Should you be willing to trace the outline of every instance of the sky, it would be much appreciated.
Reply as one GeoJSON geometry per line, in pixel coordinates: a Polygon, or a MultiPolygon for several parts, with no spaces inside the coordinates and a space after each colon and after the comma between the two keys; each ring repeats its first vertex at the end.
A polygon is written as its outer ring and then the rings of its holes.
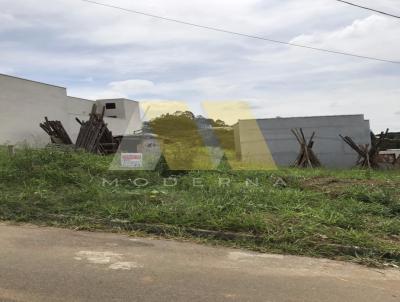
{"type": "MultiPolygon", "coordinates": [[[[324,53],[190,27],[94,5],[78,0],[0,0],[0,73],[7,74],[67,87],[69,95],[91,99],[125,97],[143,102],[186,102],[189,109],[198,114],[208,115],[201,104],[205,102],[246,102],[254,116],[260,118],[346,114],[365,114],[375,132],[389,129],[400,131],[400,65],[324,53]]],[[[97,0],[104,3],[171,18],[294,43],[392,60],[400,61],[400,20],[346,5],[334,0],[192,0],[188,1],[168,0],[97,0]]],[[[400,15],[400,4],[398,0],[353,0],[359,4],[400,15]]]]}

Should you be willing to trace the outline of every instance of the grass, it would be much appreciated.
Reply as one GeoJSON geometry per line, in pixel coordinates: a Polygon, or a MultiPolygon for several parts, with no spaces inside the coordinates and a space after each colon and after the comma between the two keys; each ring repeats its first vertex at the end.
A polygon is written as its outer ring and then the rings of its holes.
{"type": "Polygon", "coordinates": [[[0,219],[6,221],[27,222],[87,229],[109,229],[122,228],[126,230],[138,229],[174,237],[188,237],[214,243],[248,248],[252,250],[346,260],[372,265],[400,265],[400,171],[383,172],[358,170],[306,170],[286,169],[274,171],[199,171],[176,175],[176,186],[164,186],[164,181],[172,185],[175,180],[166,180],[156,172],[109,171],[109,166],[112,158],[77,152],[48,149],[44,150],[21,149],[12,157],[4,150],[0,149],[0,219]],[[134,185],[135,178],[140,185],[147,179],[148,185],[138,187],[134,185]],[[220,182],[225,183],[230,178],[230,185],[221,186],[220,182]]]}

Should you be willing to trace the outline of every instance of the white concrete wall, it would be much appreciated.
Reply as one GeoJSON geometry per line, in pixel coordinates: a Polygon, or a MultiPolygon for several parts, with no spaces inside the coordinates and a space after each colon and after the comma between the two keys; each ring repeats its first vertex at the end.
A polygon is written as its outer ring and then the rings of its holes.
{"type": "Polygon", "coordinates": [[[108,103],[116,103],[116,109],[106,109],[104,119],[114,136],[128,134],[133,134],[134,131],[141,129],[139,102],[137,102],[125,99],[109,99],[93,101],[77,98],[68,97],[68,103],[69,105],[68,110],[69,118],[68,131],[74,143],[79,133],[80,125],[76,121],[76,117],[84,121],[88,120],[93,104],[97,104],[97,113],[101,113],[103,107],[108,103]]]}
{"type": "Polygon", "coordinates": [[[67,120],[66,89],[64,88],[12,77],[0,74],[0,144],[12,144],[25,143],[35,146],[41,146],[48,143],[50,140],[47,134],[40,128],[39,124],[44,121],[44,117],[47,116],[51,119],[63,121],[67,120]]]}
{"type": "Polygon", "coordinates": [[[29,145],[39,147],[44,146],[50,142],[49,136],[40,128],[39,124],[43,122],[46,115],[50,120],[60,120],[74,143],[80,130],[80,125],[75,119],[76,117],[84,121],[88,120],[93,104],[97,103],[100,111],[102,106],[109,102],[116,103],[116,110],[107,110],[105,121],[114,135],[133,134],[134,131],[141,129],[141,125],[139,103],[131,100],[123,99],[99,100],[95,102],[85,99],[67,96],[66,88],[46,84],[10,76],[0,74],[0,145],[9,144],[16,145],[25,143],[29,145]],[[117,116],[117,118],[106,117],[108,116],[117,116]]]}
{"type": "Polygon", "coordinates": [[[80,130],[80,124],[76,120],[76,118],[85,121],[89,119],[89,115],[92,109],[92,107],[95,102],[90,100],[72,97],[67,97],[67,102],[68,118],[65,122],[63,121],[64,126],[66,129],[72,141],[75,143],[80,130]]]}
{"type": "Polygon", "coordinates": [[[105,114],[105,121],[108,125],[109,129],[112,131],[113,135],[132,135],[136,131],[141,129],[142,125],[141,123],[139,102],[126,99],[107,99],[105,100],[97,100],[96,102],[99,106],[98,105],[99,114],[102,106],[106,106],[107,103],[116,103],[116,109],[106,109],[105,114]]]}

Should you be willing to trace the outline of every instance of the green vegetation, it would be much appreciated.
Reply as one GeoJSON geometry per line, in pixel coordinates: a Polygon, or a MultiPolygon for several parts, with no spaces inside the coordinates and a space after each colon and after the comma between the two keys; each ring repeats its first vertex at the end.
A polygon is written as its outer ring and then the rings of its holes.
{"type": "MultiPolygon", "coordinates": [[[[348,171],[316,170],[243,171],[229,171],[191,172],[176,176],[177,186],[164,186],[164,178],[156,172],[109,171],[110,157],[101,157],[89,154],[49,149],[41,150],[20,149],[12,158],[6,150],[0,150],[0,220],[28,222],[86,229],[110,229],[121,228],[127,230],[139,229],[168,236],[199,238],[210,242],[249,248],[254,250],[342,259],[376,265],[388,264],[400,265],[400,171],[381,172],[357,170],[348,171]],[[150,183],[146,186],[135,186],[145,184],[144,178],[150,183]],[[207,233],[198,229],[218,232],[207,233]]],[[[169,178],[166,183],[170,185],[175,182],[169,178]]]]}
{"type": "MultiPolygon", "coordinates": [[[[226,126],[225,122],[218,120],[208,119],[201,116],[196,116],[190,111],[178,111],[173,114],[164,114],[147,122],[144,130],[157,134],[161,142],[163,152],[170,168],[174,170],[212,170],[217,164],[212,160],[220,158],[220,151],[219,147],[223,148],[226,156],[234,153],[234,133],[232,128],[226,126]],[[216,127],[212,131],[209,127],[216,127]]],[[[234,161],[236,156],[231,156],[229,161],[234,161]]]]}

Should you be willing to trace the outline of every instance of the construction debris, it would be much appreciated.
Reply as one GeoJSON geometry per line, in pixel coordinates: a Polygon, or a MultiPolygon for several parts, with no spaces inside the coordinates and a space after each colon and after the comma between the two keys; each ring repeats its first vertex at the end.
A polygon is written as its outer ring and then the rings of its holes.
{"type": "Polygon", "coordinates": [[[308,168],[320,167],[321,163],[315,154],[312,149],[314,145],[314,141],[313,140],[315,136],[315,132],[313,132],[311,137],[308,142],[301,127],[300,129],[291,129],[291,131],[294,135],[299,143],[301,148],[298,156],[296,160],[293,165],[293,167],[308,168]]]}
{"type": "Polygon", "coordinates": [[[386,140],[387,141],[389,133],[389,129],[387,129],[386,132],[381,132],[379,135],[375,136],[375,135],[372,131],[371,133],[371,137],[372,147],[371,149],[377,153],[379,153],[379,151],[387,149],[385,145],[386,140]]]}
{"type": "Polygon", "coordinates": [[[107,125],[104,121],[105,106],[102,109],[101,114],[97,114],[97,108],[96,104],[94,104],[91,111],[89,120],[85,122],[80,120],[76,118],[77,122],[81,125],[80,131],[75,145],[77,149],[83,149],[88,152],[100,154],[104,155],[108,154],[112,154],[116,152],[118,148],[118,143],[114,139],[111,131],[107,127],[107,125]]]}
{"type": "Polygon", "coordinates": [[[49,121],[47,117],[45,117],[45,121],[44,123],[40,123],[40,127],[50,136],[51,140],[52,143],[56,144],[73,145],[72,141],[60,121],[49,121]]]}
{"type": "Polygon", "coordinates": [[[395,168],[399,168],[400,162],[400,149],[387,149],[389,150],[381,151],[379,152],[378,161],[382,168],[386,168],[388,169],[395,168]]]}
{"type": "Polygon", "coordinates": [[[399,155],[396,161],[395,161],[393,165],[395,167],[393,168],[400,169],[400,157],[399,155]]]}
{"type": "Polygon", "coordinates": [[[382,132],[379,136],[375,136],[371,131],[371,139],[372,145],[367,144],[363,144],[357,145],[351,137],[339,135],[354,151],[356,151],[359,156],[357,163],[357,166],[364,168],[371,168],[376,169],[380,168],[379,152],[381,151],[381,147],[389,131],[387,128],[387,132],[382,132]]]}
{"type": "MultiPolygon", "coordinates": [[[[76,118],[77,122],[81,125],[79,134],[75,146],[76,149],[82,149],[88,152],[105,155],[116,153],[119,145],[119,140],[114,138],[111,132],[104,121],[105,106],[102,107],[101,114],[97,114],[97,106],[94,104],[88,121],[82,121],[76,118]]],[[[53,144],[61,146],[68,145],[73,146],[73,143],[65,129],[60,121],[49,121],[47,117],[45,117],[45,122],[40,124],[40,126],[50,137],[53,144]]]]}
{"type": "MultiPolygon", "coordinates": [[[[383,150],[396,149],[400,149],[400,132],[389,132],[384,134],[384,137],[381,144],[381,149],[383,150]]],[[[375,137],[379,139],[381,136],[381,134],[375,137]]]]}
{"type": "Polygon", "coordinates": [[[372,153],[369,144],[363,144],[357,145],[353,140],[353,139],[347,136],[343,137],[341,134],[340,136],[343,140],[345,142],[355,151],[356,151],[359,157],[356,165],[360,167],[367,168],[377,167],[377,165],[374,161],[374,156],[371,157],[372,153]]]}

